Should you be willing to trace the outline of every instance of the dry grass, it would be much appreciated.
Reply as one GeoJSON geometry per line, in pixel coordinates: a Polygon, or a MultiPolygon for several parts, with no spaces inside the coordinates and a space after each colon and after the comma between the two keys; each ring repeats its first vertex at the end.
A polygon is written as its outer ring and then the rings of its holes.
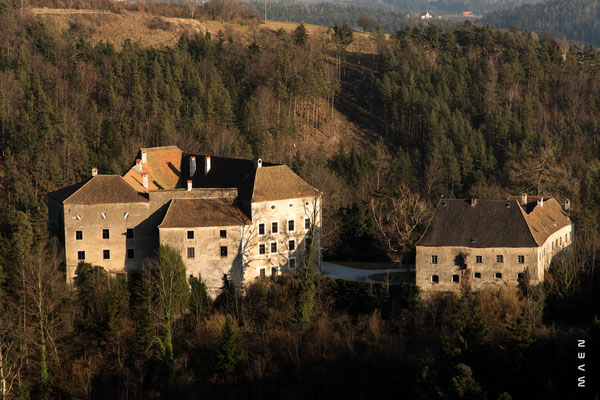
{"type": "MultiPolygon", "coordinates": [[[[214,36],[221,30],[231,35],[235,39],[247,44],[257,30],[272,33],[282,29],[290,34],[299,24],[291,22],[267,21],[258,25],[246,25],[208,20],[204,21],[193,19],[160,17],[147,13],[135,11],[123,11],[119,13],[101,10],[63,9],[31,8],[30,13],[41,16],[57,31],[69,30],[74,26],[78,27],[81,31],[91,33],[89,37],[93,42],[106,41],[119,48],[126,39],[140,43],[143,47],[168,46],[175,44],[183,32],[194,33],[209,33],[214,36]]],[[[348,51],[372,54],[375,50],[374,44],[367,34],[355,32],[355,41],[349,46],[348,51]]],[[[327,38],[327,27],[305,24],[306,28],[310,37],[322,39],[327,38]]]]}

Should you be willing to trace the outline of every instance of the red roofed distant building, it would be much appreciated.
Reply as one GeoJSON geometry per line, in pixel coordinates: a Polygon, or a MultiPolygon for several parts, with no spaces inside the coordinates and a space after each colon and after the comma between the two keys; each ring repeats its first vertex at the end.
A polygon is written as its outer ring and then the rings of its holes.
{"type": "Polygon", "coordinates": [[[472,11],[463,11],[462,16],[465,17],[472,17],[474,16],[472,11]]]}

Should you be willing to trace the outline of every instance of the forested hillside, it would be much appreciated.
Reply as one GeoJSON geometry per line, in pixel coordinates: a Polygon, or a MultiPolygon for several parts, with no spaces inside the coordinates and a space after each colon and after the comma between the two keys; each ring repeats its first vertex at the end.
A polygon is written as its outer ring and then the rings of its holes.
{"type": "MultiPolygon", "coordinates": [[[[422,20],[417,17],[407,17],[406,12],[394,11],[390,9],[372,8],[355,4],[313,3],[269,3],[267,7],[267,19],[281,21],[294,21],[326,26],[341,25],[345,24],[362,29],[360,20],[362,15],[366,30],[373,31],[378,24],[385,33],[393,33],[397,30],[407,25],[412,25],[422,20]]],[[[251,6],[261,14],[264,10],[264,4],[259,2],[253,2],[251,6]]]]}
{"type": "Polygon", "coordinates": [[[546,32],[560,38],[564,38],[590,45],[600,46],[600,0],[573,0],[569,1],[553,0],[548,0],[541,3],[528,5],[517,8],[497,11],[486,16],[482,22],[498,28],[508,28],[513,26],[518,29],[532,31],[538,34],[546,32]]]}
{"type": "MultiPolygon", "coordinates": [[[[128,40],[118,48],[105,42],[92,43],[81,28],[53,32],[42,17],[33,17],[17,3],[0,2],[0,301],[0,379],[8,398],[292,398],[399,398],[430,399],[589,398],[598,393],[599,364],[589,363],[587,388],[577,391],[576,340],[587,340],[590,360],[600,360],[600,309],[598,267],[600,243],[600,54],[592,48],[562,47],[552,38],[465,24],[447,30],[436,25],[403,28],[389,38],[377,31],[370,36],[376,52],[365,55],[353,42],[357,33],[341,25],[311,36],[301,24],[293,31],[253,28],[243,41],[227,33],[183,33],[175,46],[141,46],[128,40]],[[225,280],[223,295],[213,304],[200,280],[191,280],[189,289],[180,258],[166,249],[138,275],[116,280],[98,267],[80,264],[73,292],[65,283],[60,246],[47,234],[47,192],[85,179],[94,165],[103,173],[123,173],[140,147],[174,144],[191,152],[263,159],[287,164],[324,193],[324,253],[327,258],[412,263],[414,247],[440,197],[502,198],[524,191],[571,200],[576,236],[574,250],[566,260],[555,264],[545,284],[533,287],[527,284],[500,292],[422,297],[412,283],[395,286],[327,279],[304,267],[297,276],[261,279],[241,294],[225,280]],[[180,288],[165,294],[156,279],[169,270],[180,288]]],[[[217,13],[208,19],[228,19],[217,13]]]]}

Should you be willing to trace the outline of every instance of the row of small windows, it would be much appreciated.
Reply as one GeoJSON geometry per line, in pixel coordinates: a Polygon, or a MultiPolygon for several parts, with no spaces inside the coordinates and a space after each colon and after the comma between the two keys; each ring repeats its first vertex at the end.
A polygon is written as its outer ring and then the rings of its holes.
{"type": "MultiPolygon", "coordinates": [[[[296,230],[295,220],[287,220],[287,232],[295,232],[296,230]]],[[[279,222],[274,220],[271,224],[271,234],[279,233],[279,222]]],[[[258,235],[262,236],[266,234],[266,227],[265,223],[258,223],[258,235]]],[[[304,223],[304,229],[308,231],[311,227],[311,222],[310,218],[305,218],[304,223]]]]}
{"type": "MultiPolygon", "coordinates": [[[[263,255],[267,254],[267,244],[265,243],[259,243],[258,247],[258,251],[259,255],[263,255]]],[[[278,251],[278,245],[276,241],[272,241],[269,245],[270,253],[277,253],[278,251]]],[[[288,241],[288,250],[293,252],[296,248],[296,240],[292,239],[288,241]]]]}
{"type": "MultiPolygon", "coordinates": [[[[188,247],[187,250],[187,258],[191,259],[194,258],[195,258],[195,248],[193,247],[188,247]]],[[[227,246],[220,246],[220,256],[223,257],[227,257],[228,255],[228,250],[227,246]]]]}
{"type": "MultiPolygon", "coordinates": [[[[107,240],[110,239],[110,230],[108,229],[102,229],[101,234],[103,239],[107,240]]],[[[134,237],[134,229],[132,228],[127,228],[126,231],[126,238],[129,239],[133,239],[134,237]]],[[[83,231],[79,230],[78,230],[76,231],[75,232],[75,239],[78,240],[83,240],[83,231]]]]}
{"type": "MultiPolygon", "coordinates": [[[[187,233],[187,239],[194,239],[195,237],[195,232],[192,230],[188,230],[187,233]]],[[[220,238],[227,238],[227,231],[225,230],[220,230],[219,234],[220,236],[220,238]]]]}
{"type": "MultiPolygon", "coordinates": [[[[460,277],[457,273],[452,276],[452,282],[455,283],[459,283],[460,281],[460,277]]],[[[494,278],[498,280],[504,279],[503,278],[503,274],[500,272],[495,272],[494,274],[494,278]]],[[[439,283],[439,276],[437,275],[432,275],[431,280],[432,283],[435,284],[439,283]]],[[[481,272],[474,272],[472,276],[476,279],[481,279],[481,272]]],[[[523,273],[518,273],[517,276],[517,281],[523,278],[523,273]]]]}
{"type": "MultiPolygon", "coordinates": [[[[100,215],[102,219],[107,219],[107,213],[103,212],[100,215]]],[[[124,212],[123,214],[123,218],[126,219],[129,217],[129,212],[124,212]]],[[[82,216],[78,214],[79,215],[76,215],[75,219],[80,220],[82,219],[82,216]]]]}
{"type": "MultiPolygon", "coordinates": [[[[110,260],[111,258],[111,253],[109,249],[106,249],[102,250],[102,258],[105,260],[110,260]]],[[[134,259],[135,257],[135,249],[131,248],[130,248],[126,250],[126,254],[128,259],[134,259]]],[[[86,251],[80,251],[77,251],[77,259],[80,261],[85,261],[86,259],[86,251]]]]}
{"type": "MultiPolygon", "coordinates": [[[[517,258],[517,263],[521,264],[525,263],[525,256],[523,255],[518,255],[517,258]]],[[[496,263],[503,263],[504,261],[504,256],[502,255],[496,255],[496,263]]],[[[483,257],[480,255],[476,255],[475,258],[476,263],[480,264],[483,263],[483,257]]],[[[438,264],[438,256],[436,255],[432,255],[431,258],[431,263],[434,264],[438,264]]]]}
{"type": "MultiPolygon", "coordinates": [[[[291,269],[295,269],[296,267],[296,258],[292,257],[291,256],[288,260],[288,268],[291,269]]],[[[259,274],[262,278],[266,277],[266,273],[267,269],[266,267],[262,268],[259,268],[259,274]]],[[[271,275],[273,276],[277,275],[279,271],[279,267],[272,267],[271,270],[271,275]]]]}

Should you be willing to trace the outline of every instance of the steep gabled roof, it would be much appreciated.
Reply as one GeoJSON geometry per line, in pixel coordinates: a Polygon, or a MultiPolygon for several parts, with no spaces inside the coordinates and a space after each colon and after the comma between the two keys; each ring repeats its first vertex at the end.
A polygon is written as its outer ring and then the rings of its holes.
{"type": "Polygon", "coordinates": [[[166,214],[158,228],[184,228],[201,227],[224,226],[239,226],[249,224],[250,222],[247,216],[234,204],[234,199],[228,198],[221,198],[217,199],[172,199],[166,214]]]}
{"type": "Polygon", "coordinates": [[[537,247],[538,245],[534,239],[527,224],[523,211],[516,200],[478,200],[476,205],[472,206],[469,200],[440,200],[433,217],[423,236],[417,245],[422,246],[454,246],[479,248],[490,247],[537,247]]]}
{"type": "Polygon", "coordinates": [[[532,207],[530,212],[525,214],[525,217],[531,232],[536,242],[540,246],[544,244],[548,237],[560,229],[571,224],[571,222],[567,214],[562,208],[560,204],[553,198],[544,199],[542,206],[536,204],[536,205],[532,207]]]}
{"type": "Polygon", "coordinates": [[[97,175],[81,183],[50,193],[49,196],[66,204],[94,204],[147,202],[149,200],[138,193],[119,175],[97,175]]]}
{"type": "Polygon", "coordinates": [[[167,189],[173,189],[177,187],[182,187],[183,183],[181,175],[183,152],[176,146],[163,146],[165,147],[142,148],[138,154],[137,158],[141,158],[141,152],[146,152],[147,161],[142,167],[142,172],[148,173],[148,189],[144,189],[142,175],[135,164],[130,169],[123,177],[135,190],[142,192],[147,192],[148,190],[167,189]]]}
{"type": "Polygon", "coordinates": [[[252,195],[251,200],[256,202],[280,200],[293,198],[314,196],[318,191],[306,182],[285,165],[274,166],[258,168],[255,172],[252,195]]]}

